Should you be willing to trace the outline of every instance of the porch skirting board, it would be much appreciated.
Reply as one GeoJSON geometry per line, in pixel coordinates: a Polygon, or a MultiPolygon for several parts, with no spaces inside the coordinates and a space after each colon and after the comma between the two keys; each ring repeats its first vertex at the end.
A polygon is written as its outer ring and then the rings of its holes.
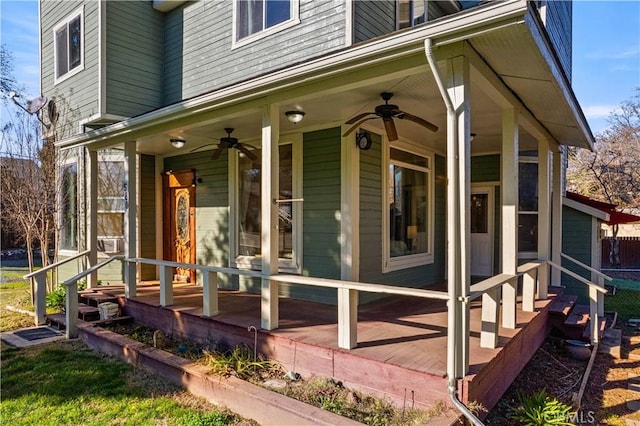
{"type": "Polygon", "coordinates": [[[79,337],[88,345],[94,349],[118,358],[123,361],[164,377],[195,395],[202,397],[217,405],[221,405],[246,418],[251,418],[263,425],[351,425],[362,424],[265,389],[234,377],[223,378],[215,375],[210,375],[207,368],[162,350],[154,348],[107,330],[82,324],[79,328],[79,337]]]}
{"type": "MultiPolygon", "coordinates": [[[[259,329],[257,337],[258,352],[277,361],[287,369],[297,372],[305,378],[319,376],[333,378],[343,383],[346,387],[391,400],[395,405],[427,409],[440,404],[450,406],[444,369],[436,374],[432,374],[359,356],[337,347],[323,347],[286,338],[286,331],[281,334],[276,330],[269,332],[259,329]]],[[[132,316],[137,323],[204,344],[216,343],[231,347],[243,343],[253,348],[254,334],[248,332],[247,328],[200,316],[152,305],[134,300],[119,297],[119,301],[127,315],[132,316]]]]}
{"type": "Polygon", "coordinates": [[[458,383],[462,393],[463,402],[476,401],[481,403],[486,407],[494,407],[511,384],[526,365],[537,350],[542,344],[551,331],[552,326],[549,317],[549,309],[551,302],[558,294],[549,294],[550,299],[542,301],[536,301],[535,306],[536,313],[534,314],[518,311],[518,315],[522,317],[526,315],[531,317],[524,328],[511,338],[507,339],[500,337],[498,343],[498,347],[504,346],[488,364],[476,369],[472,368],[471,373],[458,383]]]}

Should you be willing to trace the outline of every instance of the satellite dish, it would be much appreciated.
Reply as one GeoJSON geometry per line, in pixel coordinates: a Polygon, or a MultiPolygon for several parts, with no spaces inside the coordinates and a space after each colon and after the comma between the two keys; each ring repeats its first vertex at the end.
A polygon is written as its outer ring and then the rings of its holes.
{"type": "Polygon", "coordinates": [[[35,98],[27,102],[27,107],[26,109],[29,114],[37,114],[46,104],[48,100],[46,97],[42,96],[35,98]]]}

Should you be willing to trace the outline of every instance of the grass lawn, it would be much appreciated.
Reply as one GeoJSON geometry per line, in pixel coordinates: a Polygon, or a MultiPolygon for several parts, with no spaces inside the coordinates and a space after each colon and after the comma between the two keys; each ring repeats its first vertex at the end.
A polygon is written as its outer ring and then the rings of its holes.
{"type": "Polygon", "coordinates": [[[621,319],[637,318],[640,317],[640,282],[634,281],[613,279],[612,285],[617,286],[616,294],[613,296],[605,296],[605,311],[616,311],[621,319]]]}
{"type": "MultiPolygon", "coordinates": [[[[15,425],[181,425],[191,426],[204,425],[255,424],[227,411],[218,409],[201,398],[197,398],[165,380],[90,350],[79,340],[58,342],[26,348],[13,348],[3,342],[0,355],[1,379],[0,424],[15,425]]],[[[7,305],[26,310],[33,310],[30,298],[29,283],[22,279],[28,268],[0,267],[0,332],[34,326],[33,316],[6,310],[7,305]]]]}
{"type": "Polygon", "coordinates": [[[33,306],[31,302],[29,283],[21,277],[29,272],[27,267],[8,267],[2,266],[0,269],[0,331],[5,331],[27,327],[34,326],[34,320],[32,316],[11,311],[6,308],[8,305],[24,310],[33,311],[33,306]]]}
{"type": "Polygon", "coordinates": [[[249,424],[231,413],[218,410],[204,400],[193,396],[167,381],[92,351],[79,341],[60,341],[55,343],[27,348],[13,348],[3,344],[1,362],[2,371],[0,413],[3,424],[24,425],[210,425],[249,424]]]}

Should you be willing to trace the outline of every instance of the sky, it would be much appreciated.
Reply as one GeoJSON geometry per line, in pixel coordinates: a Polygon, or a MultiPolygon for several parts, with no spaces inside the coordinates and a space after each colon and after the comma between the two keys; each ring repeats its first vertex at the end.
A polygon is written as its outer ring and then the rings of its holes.
{"type": "MultiPolygon", "coordinates": [[[[574,0],[573,9],[573,67],[572,85],[577,98],[594,133],[607,129],[607,119],[611,113],[634,94],[635,88],[640,87],[640,0],[574,0]]],[[[39,96],[39,65],[38,8],[36,0],[0,0],[0,42],[6,45],[14,57],[14,74],[18,81],[27,87],[25,99],[39,96]]]]}

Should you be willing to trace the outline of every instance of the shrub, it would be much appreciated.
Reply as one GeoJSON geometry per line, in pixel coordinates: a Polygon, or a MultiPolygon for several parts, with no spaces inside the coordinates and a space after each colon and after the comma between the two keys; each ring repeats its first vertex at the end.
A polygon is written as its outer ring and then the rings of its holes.
{"type": "Polygon", "coordinates": [[[545,388],[528,396],[519,394],[518,398],[520,402],[519,406],[511,409],[511,413],[510,417],[514,420],[523,425],[573,425],[570,421],[575,415],[570,406],[550,396],[546,392],[545,388]]]}

